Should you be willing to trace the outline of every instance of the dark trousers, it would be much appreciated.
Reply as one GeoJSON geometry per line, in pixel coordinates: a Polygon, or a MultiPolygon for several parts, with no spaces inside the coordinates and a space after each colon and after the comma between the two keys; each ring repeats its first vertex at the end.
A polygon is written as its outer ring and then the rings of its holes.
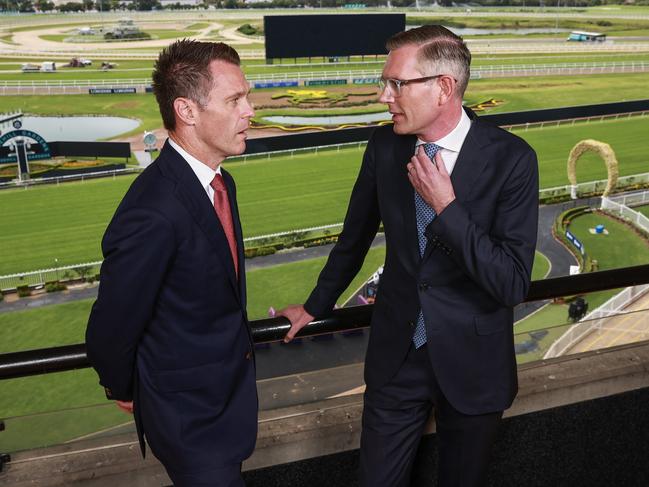
{"type": "Polygon", "coordinates": [[[241,463],[223,467],[217,467],[199,472],[189,473],[181,473],[175,472],[167,468],[167,472],[173,483],[174,487],[246,487],[241,474],[241,463]]]}
{"type": "Polygon", "coordinates": [[[439,455],[439,467],[438,478],[440,487],[476,487],[483,486],[491,449],[502,417],[502,412],[479,415],[465,415],[455,409],[445,398],[438,385],[430,363],[426,345],[416,349],[412,346],[401,368],[388,384],[376,390],[367,389],[365,393],[360,455],[362,487],[409,487],[412,467],[419,443],[432,408],[434,407],[439,455]]]}

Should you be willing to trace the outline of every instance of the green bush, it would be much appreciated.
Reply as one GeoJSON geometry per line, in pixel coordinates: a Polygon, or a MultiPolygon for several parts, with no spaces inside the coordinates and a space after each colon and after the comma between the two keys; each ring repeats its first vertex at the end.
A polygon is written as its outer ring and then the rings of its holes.
{"type": "Polygon", "coordinates": [[[247,23],[240,26],[237,30],[243,34],[246,35],[256,35],[258,32],[257,28],[256,28],[250,24],[247,23]]]}
{"type": "Polygon", "coordinates": [[[23,297],[27,297],[31,295],[31,290],[29,286],[27,285],[17,286],[17,295],[22,298],[23,297]]]}
{"type": "Polygon", "coordinates": [[[265,247],[259,247],[255,248],[245,249],[244,253],[246,258],[252,258],[260,256],[272,255],[272,254],[276,253],[277,249],[273,246],[267,246],[265,247]]]}
{"type": "Polygon", "coordinates": [[[45,285],[45,291],[48,293],[57,292],[62,291],[67,289],[67,286],[62,283],[58,281],[50,281],[52,282],[47,282],[45,285]]]}

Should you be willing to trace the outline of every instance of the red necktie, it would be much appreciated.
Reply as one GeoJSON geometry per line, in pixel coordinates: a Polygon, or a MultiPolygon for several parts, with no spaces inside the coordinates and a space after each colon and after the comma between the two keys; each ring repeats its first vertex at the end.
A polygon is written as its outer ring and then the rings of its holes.
{"type": "Polygon", "coordinates": [[[223,228],[228,241],[234,265],[235,272],[238,278],[238,265],[237,248],[231,211],[226,188],[222,176],[217,173],[211,183],[211,186],[214,190],[214,208],[223,228]]]}

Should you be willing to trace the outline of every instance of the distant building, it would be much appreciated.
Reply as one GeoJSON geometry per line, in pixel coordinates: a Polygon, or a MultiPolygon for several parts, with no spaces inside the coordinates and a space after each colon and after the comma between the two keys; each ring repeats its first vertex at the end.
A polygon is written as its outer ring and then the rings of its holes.
{"type": "Polygon", "coordinates": [[[606,39],[606,34],[590,32],[580,31],[574,31],[569,34],[568,41],[587,42],[604,42],[606,39]]]}

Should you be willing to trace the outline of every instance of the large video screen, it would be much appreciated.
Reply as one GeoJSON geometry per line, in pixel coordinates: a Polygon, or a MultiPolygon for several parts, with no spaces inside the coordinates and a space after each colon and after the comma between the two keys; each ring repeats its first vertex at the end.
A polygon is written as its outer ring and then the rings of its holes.
{"type": "Polygon", "coordinates": [[[405,14],[342,14],[340,15],[306,15],[264,16],[264,23],[266,54],[267,59],[325,56],[330,57],[356,55],[369,55],[386,54],[385,43],[390,36],[405,29],[405,14]]]}

